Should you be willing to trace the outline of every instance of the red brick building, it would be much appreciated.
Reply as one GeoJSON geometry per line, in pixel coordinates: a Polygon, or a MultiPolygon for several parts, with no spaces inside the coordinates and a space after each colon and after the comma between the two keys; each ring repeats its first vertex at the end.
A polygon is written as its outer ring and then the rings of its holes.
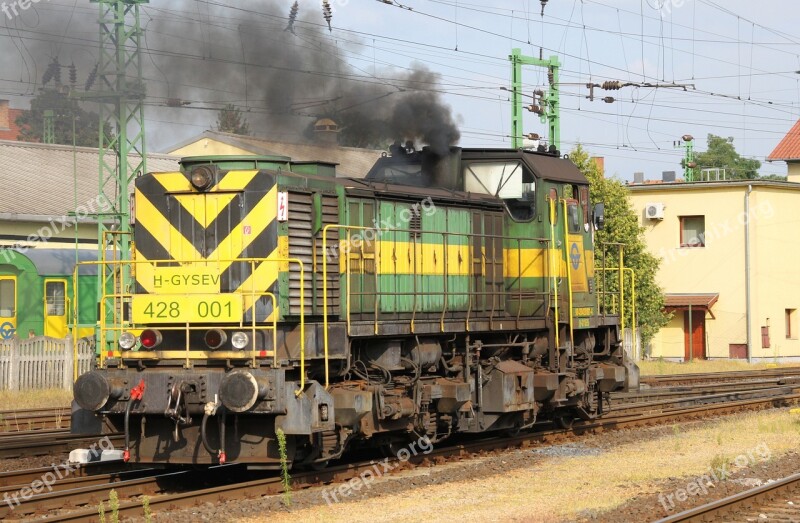
{"type": "Polygon", "coordinates": [[[24,113],[26,110],[18,109],[13,109],[9,107],[9,100],[0,100],[0,140],[18,141],[19,139],[20,130],[16,123],[17,117],[24,113]]]}

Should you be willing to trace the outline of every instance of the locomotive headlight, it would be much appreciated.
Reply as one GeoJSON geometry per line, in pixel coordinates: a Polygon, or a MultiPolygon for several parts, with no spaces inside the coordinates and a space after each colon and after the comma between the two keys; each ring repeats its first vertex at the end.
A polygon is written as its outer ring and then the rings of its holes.
{"type": "Polygon", "coordinates": [[[249,342],[249,337],[246,333],[242,332],[234,332],[231,337],[231,343],[233,347],[240,350],[245,348],[249,342]]]}
{"type": "Polygon", "coordinates": [[[209,329],[205,334],[204,340],[207,346],[212,349],[216,349],[222,346],[227,340],[227,336],[225,332],[219,329],[209,329]]]}
{"type": "Polygon", "coordinates": [[[130,350],[135,346],[136,342],[136,337],[132,333],[128,332],[123,332],[120,336],[118,342],[120,347],[124,350],[130,350]]]}
{"type": "Polygon", "coordinates": [[[140,340],[143,347],[147,349],[151,349],[161,343],[162,339],[161,333],[157,330],[151,329],[147,329],[142,332],[140,336],[140,340]]]}
{"type": "Polygon", "coordinates": [[[213,166],[204,165],[198,166],[191,170],[190,181],[195,188],[202,191],[210,187],[214,179],[214,170],[213,166]]]}

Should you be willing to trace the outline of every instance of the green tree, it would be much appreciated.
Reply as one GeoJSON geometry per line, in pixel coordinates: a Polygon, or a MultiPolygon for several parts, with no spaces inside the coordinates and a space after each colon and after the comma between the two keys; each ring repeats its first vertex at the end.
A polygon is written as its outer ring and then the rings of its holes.
{"type": "MultiPolygon", "coordinates": [[[[624,243],[624,267],[633,269],[636,281],[636,305],[637,327],[641,334],[643,347],[669,320],[671,316],[664,312],[664,295],[655,278],[661,261],[648,251],[644,238],[644,228],[639,225],[637,215],[632,207],[626,187],[619,179],[606,178],[582,146],[578,145],[570,154],[570,158],[590,182],[590,198],[593,203],[605,203],[605,225],[603,230],[595,234],[595,267],[619,267],[618,250],[616,246],[608,246],[604,248],[602,244],[615,243],[624,243]]],[[[625,325],[632,325],[631,293],[627,293],[625,325]]],[[[608,291],[615,290],[617,286],[616,278],[607,278],[606,283],[608,291]]],[[[630,281],[627,275],[625,281],[630,281]]],[[[602,280],[598,275],[598,282],[602,280]]]]}
{"type": "Polygon", "coordinates": [[[224,132],[241,135],[249,135],[250,132],[248,122],[243,116],[242,111],[233,104],[227,104],[224,108],[219,111],[217,119],[217,130],[224,132]]]}
{"type": "Polygon", "coordinates": [[[743,158],[736,150],[733,143],[735,138],[731,137],[726,138],[710,134],[709,133],[707,141],[707,150],[704,152],[696,152],[694,156],[697,169],[714,168],[724,168],[728,179],[755,179],[759,177],[758,170],[761,166],[760,161],[753,159],[743,158]]]}
{"type": "Polygon", "coordinates": [[[31,100],[31,109],[24,112],[16,118],[16,123],[21,129],[18,139],[23,141],[38,142],[43,141],[44,121],[44,111],[51,109],[54,113],[54,144],[73,145],[73,115],[75,119],[75,142],[77,146],[97,147],[99,142],[99,118],[97,113],[84,110],[77,100],[69,98],[66,92],[54,89],[43,89],[36,97],[31,100]]]}

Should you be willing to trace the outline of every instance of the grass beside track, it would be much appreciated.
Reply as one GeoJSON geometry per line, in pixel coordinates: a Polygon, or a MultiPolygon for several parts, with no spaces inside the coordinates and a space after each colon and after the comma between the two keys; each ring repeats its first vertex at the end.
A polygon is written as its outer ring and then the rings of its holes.
{"type": "Polygon", "coordinates": [[[698,360],[691,362],[672,362],[659,359],[660,360],[644,360],[636,363],[638,364],[642,375],[668,375],[694,373],[729,372],[732,371],[748,371],[779,367],[796,367],[800,366],[800,362],[790,363],[756,363],[750,364],[745,361],[737,360],[698,360]]]}
{"type": "Polygon", "coordinates": [[[72,401],[72,391],[60,389],[46,389],[44,390],[2,391],[0,391],[0,410],[20,410],[37,408],[62,407],[69,409],[72,401]]]}
{"type": "Polygon", "coordinates": [[[464,521],[508,521],[541,522],[572,521],[623,505],[628,499],[661,492],[666,481],[687,477],[687,482],[724,463],[730,472],[741,469],[735,460],[750,453],[755,456],[753,469],[765,460],[774,460],[800,446],[800,421],[785,409],[777,410],[736,415],[701,425],[677,425],[658,436],[624,443],[586,455],[544,456],[531,451],[520,451],[531,464],[499,471],[489,468],[483,473],[459,480],[408,488],[408,483],[415,484],[414,476],[436,473],[416,470],[379,479],[389,484],[382,495],[359,500],[357,496],[342,502],[328,505],[321,501],[317,506],[243,519],[249,523],[263,522],[326,521],[332,523],[376,523],[396,521],[435,523],[452,523],[455,514],[464,521]],[[398,492],[392,492],[391,483],[398,481],[398,492]]]}

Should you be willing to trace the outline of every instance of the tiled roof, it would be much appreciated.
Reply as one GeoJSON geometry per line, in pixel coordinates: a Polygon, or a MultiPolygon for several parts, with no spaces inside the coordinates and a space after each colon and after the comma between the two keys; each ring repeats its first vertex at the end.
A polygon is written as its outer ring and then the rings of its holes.
{"type": "Polygon", "coordinates": [[[26,111],[19,109],[8,109],[9,127],[7,128],[0,128],[0,140],[6,140],[17,141],[20,133],[20,129],[16,123],[16,119],[26,111]]]}
{"type": "Polygon", "coordinates": [[[358,178],[363,178],[384,152],[383,150],[345,147],[315,143],[294,143],[275,141],[265,138],[239,135],[215,131],[206,131],[200,135],[192,138],[170,148],[169,151],[175,151],[204,139],[214,140],[243,149],[255,155],[270,155],[287,156],[296,161],[319,161],[338,164],[336,170],[338,176],[358,178]]]}
{"type": "Polygon", "coordinates": [[[770,154],[767,158],[768,161],[783,160],[800,160],[800,120],[798,120],[770,154]]]}
{"type": "MultiPolygon", "coordinates": [[[[9,141],[0,141],[0,215],[22,215],[61,216],[74,210],[73,148],[68,146],[9,141]]],[[[85,204],[96,198],[99,192],[99,181],[98,170],[99,160],[97,148],[77,147],[75,156],[77,171],[78,205],[85,204]]],[[[173,171],[179,168],[177,158],[158,154],[148,155],[147,171],[173,171]]]]}
{"type": "Polygon", "coordinates": [[[715,304],[719,297],[719,293],[669,293],[665,295],[665,308],[687,308],[691,306],[694,308],[701,308],[710,309],[715,304]]]}

